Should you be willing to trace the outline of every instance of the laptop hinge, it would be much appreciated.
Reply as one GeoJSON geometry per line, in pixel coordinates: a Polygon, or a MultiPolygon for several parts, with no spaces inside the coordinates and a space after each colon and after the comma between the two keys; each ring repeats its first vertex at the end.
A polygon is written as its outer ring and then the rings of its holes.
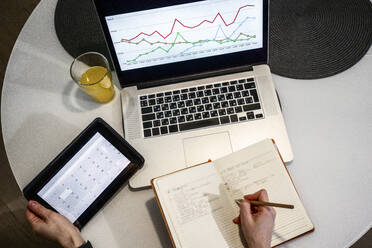
{"type": "Polygon", "coordinates": [[[252,71],[254,67],[250,66],[242,66],[240,67],[236,67],[228,69],[221,70],[204,73],[195,74],[184,76],[179,77],[169,78],[162,80],[158,80],[154,81],[144,82],[138,85],[137,86],[138,91],[139,90],[148,88],[161,86],[175,83],[188,81],[201,79],[205,78],[218,76],[236,73],[248,71],[252,71]]]}

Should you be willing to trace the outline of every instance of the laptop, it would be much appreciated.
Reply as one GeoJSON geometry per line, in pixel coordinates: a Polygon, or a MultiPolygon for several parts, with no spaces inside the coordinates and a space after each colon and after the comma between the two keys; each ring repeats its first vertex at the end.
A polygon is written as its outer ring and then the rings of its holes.
{"type": "Polygon", "coordinates": [[[121,97],[125,139],[143,155],[146,161],[143,168],[130,180],[130,187],[139,188],[148,186],[152,178],[224,156],[266,138],[274,139],[285,162],[292,161],[293,154],[268,64],[268,0],[218,0],[196,1],[181,0],[173,1],[155,0],[120,1],[114,0],[93,0],[98,14],[116,72],[122,88],[121,97]]]}

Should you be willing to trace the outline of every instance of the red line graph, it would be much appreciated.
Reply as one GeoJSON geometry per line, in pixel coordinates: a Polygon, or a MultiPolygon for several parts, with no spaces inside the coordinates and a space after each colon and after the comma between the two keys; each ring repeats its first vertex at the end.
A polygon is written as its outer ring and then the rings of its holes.
{"type": "Polygon", "coordinates": [[[189,26],[185,25],[180,21],[176,18],[175,19],[172,26],[171,30],[169,34],[164,36],[159,32],[156,30],[150,34],[149,34],[142,32],[130,39],[122,39],[122,41],[124,41],[128,42],[133,40],[137,38],[141,35],[150,36],[154,35],[156,33],[162,37],[164,39],[165,39],[170,36],[173,32],[175,26],[177,22],[181,25],[186,28],[193,29],[200,26],[201,25],[206,22],[211,24],[215,22],[218,16],[219,17],[220,17],[226,27],[231,25],[234,24],[239,14],[241,9],[248,7],[253,7],[256,5],[245,5],[241,7],[240,7],[237,12],[232,22],[228,24],[226,22],[220,13],[219,11],[212,21],[206,20],[204,20],[198,24],[194,26],[189,26]]]}

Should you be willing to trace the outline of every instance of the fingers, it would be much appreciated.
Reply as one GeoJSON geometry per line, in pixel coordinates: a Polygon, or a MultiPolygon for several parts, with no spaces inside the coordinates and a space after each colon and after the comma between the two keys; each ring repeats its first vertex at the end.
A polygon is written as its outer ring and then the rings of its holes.
{"type": "Polygon", "coordinates": [[[274,220],[276,216],[276,212],[274,208],[270,207],[269,210],[273,218],[274,220]]]}
{"type": "MultiPolygon", "coordinates": [[[[250,200],[269,201],[269,199],[267,191],[264,189],[262,189],[252,194],[245,195],[244,198],[245,199],[249,201],[250,200]]],[[[255,213],[264,212],[266,211],[272,215],[275,220],[276,212],[273,207],[263,207],[251,206],[252,212],[255,213]]]]}
{"type": "Polygon", "coordinates": [[[28,221],[29,222],[32,229],[36,234],[41,235],[42,235],[43,230],[46,228],[46,224],[43,219],[42,219],[36,215],[28,209],[26,209],[26,217],[28,221]]]}
{"type": "Polygon", "coordinates": [[[250,200],[258,200],[258,199],[260,192],[261,191],[258,191],[252,194],[249,194],[244,196],[244,199],[249,201],[250,200]]]}
{"type": "Polygon", "coordinates": [[[245,200],[240,203],[240,215],[232,220],[236,224],[240,224],[241,220],[244,222],[247,221],[251,221],[252,219],[251,206],[249,202],[245,200]]]}
{"type": "Polygon", "coordinates": [[[244,198],[245,199],[249,201],[250,200],[256,200],[265,201],[269,201],[268,195],[266,190],[264,189],[262,189],[252,194],[245,195],[244,198]]]}
{"type": "Polygon", "coordinates": [[[261,201],[269,201],[269,199],[267,191],[264,189],[262,189],[259,191],[260,193],[258,197],[258,200],[261,201]]]}
{"type": "Polygon", "coordinates": [[[44,220],[47,219],[52,211],[46,208],[37,202],[35,201],[29,201],[27,207],[33,214],[39,217],[44,220]]]}
{"type": "MultiPolygon", "coordinates": [[[[259,192],[258,199],[260,201],[267,201],[268,203],[269,199],[268,194],[266,190],[264,189],[259,190],[261,191],[257,191],[259,192]]],[[[275,219],[276,213],[276,212],[273,207],[269,207],[265,206],[267,207],[261,207],[260,210],[265,211],[265,210],[269,212],[274,219],[275,219]]]]}
{"type": "Polygon", "coordinates": [[[238,224],[240,223],[240,214],[239,216],[233,219],[233,223],[238,224]]]}
{"type": "Polygon", "coordinates": [[[245,200],[241,202],[240,207],[240,219],[242,222],[247,221],[251,221],[252,219],[251,205],[250,204],[248,201],[245,200]]]}
{"type": "Polygon", "coordinates": [[[28,209],[26,209],[26,213],[25,214],[28,221],[31,225],[37,224],[38,223],[42,221],[42,219],[41,219],[33,213],[28,209]]]}

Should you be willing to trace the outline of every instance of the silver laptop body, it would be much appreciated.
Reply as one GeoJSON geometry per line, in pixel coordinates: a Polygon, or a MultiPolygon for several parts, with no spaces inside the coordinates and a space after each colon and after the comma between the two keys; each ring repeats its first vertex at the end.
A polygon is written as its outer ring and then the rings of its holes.
{"type": "Polygon", "coordinates": [[[285,162],[291,161],[293,156],[282,114],[268,64],[268,0],[253,0],[248,3],[240,0],[192,1],[187,0],[167,1],[153,1],[139,0],[135,1],[93,0],[122,89],[121,97],[125,139],[143,155],[146,161],[143,168],[130,179],[130,187],[137,188],[149,186],[152,178],[224,156],[266,138],[273,138],[285,162]]]}
{"type": "Polygon", "coordinates": [[[272,138],[276,143],[285,162],[291,161],[293,156],[285,125],[270,71],[268,65],[254,66],[252,71],[243,72],[229,75],[185,82],[154,88],[139,90],[135,87],[126,88],[122,90],[121,94],[124,126],[126,140],[136,148],[144,157],[146,161],[144,166],[130,181],[130,186],[136,188],[148,186],[152,178],[172,172],[183,168],[219,158],[230,153],[241,149],[251,144],[266,138],[272,138]],[[250,121],[245,121],[210,127],[201,128],[170,134],[144,138],[139,96],[176,90],[196,86],[213,84],[247,78],[254,77],[262,104],[264,118],[250,121]]]}

